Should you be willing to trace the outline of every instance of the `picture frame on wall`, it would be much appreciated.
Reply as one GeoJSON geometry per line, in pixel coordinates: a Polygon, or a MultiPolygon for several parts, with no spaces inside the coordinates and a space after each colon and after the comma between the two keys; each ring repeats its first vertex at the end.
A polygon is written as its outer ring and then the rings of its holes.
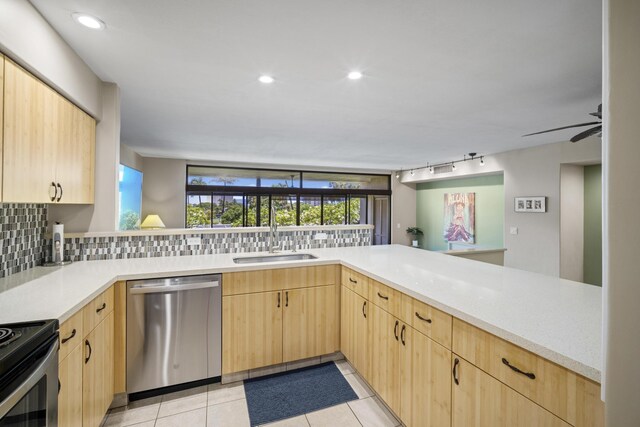
{"type": "Polygon", "coordinates": [[[530,196],[528,197],[514,197],[514,208],[515,212],[534,213],[546,213],[546,196],[530,196]]]}

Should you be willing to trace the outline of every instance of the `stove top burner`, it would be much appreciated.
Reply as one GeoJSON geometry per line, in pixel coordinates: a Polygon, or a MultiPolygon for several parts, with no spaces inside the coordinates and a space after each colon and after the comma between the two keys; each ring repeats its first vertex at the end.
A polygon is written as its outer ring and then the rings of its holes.
{"type": "Polygon", "coordinates": [[[13,330],[9,328],[0,328],[0,343],[5,341],[6,340],[11,338],[14,334],[13,330]]]}
{"type": "Polygon", "coordinates": [[[20,332],[14,332],[12,329],[8,328],[0,328],[0,348],[5,346],[21,337],[22,333],[20,332]]]}

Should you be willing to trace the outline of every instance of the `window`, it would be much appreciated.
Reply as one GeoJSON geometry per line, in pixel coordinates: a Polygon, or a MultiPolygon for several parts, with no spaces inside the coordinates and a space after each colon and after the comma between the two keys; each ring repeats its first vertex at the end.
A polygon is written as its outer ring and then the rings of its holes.
{"type": "Polygon", "coordinates": [[[269,226],[271,208],[274,208],[277,224],[283,226],[301,226],[355,224],[368,224],[374,196],[390,195],[390,175],[386,175],[284,170],[249,169],[188,165],[186,185],[186,228],[219,227],[244,227],[269,226]]]}
{"type": "Polygon", "coordinates": [[[141,218],[142,184],[143,173],[127,166],[119,165],[119,230],[134,230],[140,228],[141,218]]]}

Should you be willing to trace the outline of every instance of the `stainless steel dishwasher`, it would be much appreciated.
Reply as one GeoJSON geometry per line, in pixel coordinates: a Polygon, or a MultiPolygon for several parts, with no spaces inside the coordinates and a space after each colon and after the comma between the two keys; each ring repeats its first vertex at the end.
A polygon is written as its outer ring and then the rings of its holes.
{"type": "Polygon", "coordinates": [[[129,394],[221,376],[221,275],[212,275],[166,278],[132,281],[127,282],[127,393],[129,394]]]}

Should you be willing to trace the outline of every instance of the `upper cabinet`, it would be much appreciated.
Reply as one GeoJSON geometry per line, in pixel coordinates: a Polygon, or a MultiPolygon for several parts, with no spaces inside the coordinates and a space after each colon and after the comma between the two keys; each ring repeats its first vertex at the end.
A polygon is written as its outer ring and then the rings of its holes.
{"type": "Polygon", "coordinates": [[[90,204],[94,202],[95,128],[95,120],[42,82],[9,60],[4,61],[4,112],[2,158],[2,202],[90,204]]]}

